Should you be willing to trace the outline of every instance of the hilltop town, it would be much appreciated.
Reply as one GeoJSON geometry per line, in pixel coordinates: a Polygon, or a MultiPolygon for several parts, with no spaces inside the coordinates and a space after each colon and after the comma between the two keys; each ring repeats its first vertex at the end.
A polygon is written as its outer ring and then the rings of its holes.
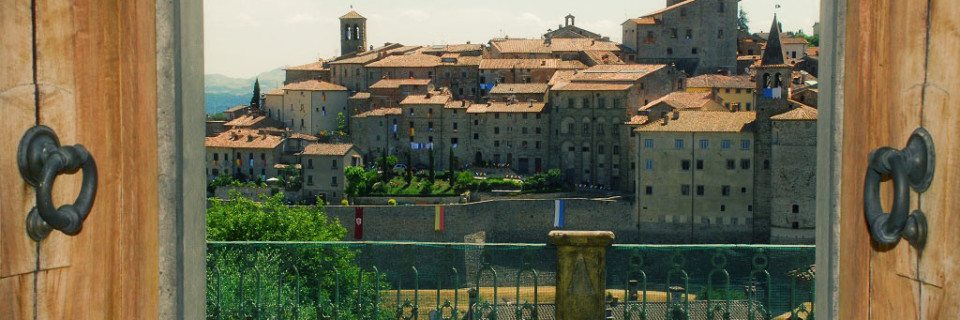
{"type": "MultiPolygon", "coordinates": [[[[247,189],[282,190],[293,203],[308,203],[317,198],[332,204],[357,204],[357,196],[380,196],[396,202],[403,196],[435,196],[428,204],[470,202],[479,195],[464,196],[461,191],[488,192],[490,199],[510,198],[510,194],[542,194],[539,199],[568,198],[617,198],[620,202],[604,230],[632,229],[636,239],[652,242],[814,243],[818,51],[805,37],[783,32],[775,16],[768,32],[750,34],[738,28],[738,0],[667,0],[665,8],[623,21],[623,43],[577,26],[574,15],[565,16],[563,24],[535,39],[495,38],[486,43],[423,45],[392,43],[368,44],[366,18],[353,10],[339,18],[340,56],[286,68],[283,87],[262,94],[250,104],[227,109],[222,120],[207,120],[206,172],[211,194],[223,197],[220,187],[252,187],[247,189]]],[[[352,211],[331,206],[331,215],[347,217],[352,211]]],[[[584,203],[566,210],[603,211],[584,203]]],[[[503,204],[484,204],[485,209],[514,210],[503,204]]],[[[538,213],[552,218],[555,210],[547,208],[538,213]]]]}

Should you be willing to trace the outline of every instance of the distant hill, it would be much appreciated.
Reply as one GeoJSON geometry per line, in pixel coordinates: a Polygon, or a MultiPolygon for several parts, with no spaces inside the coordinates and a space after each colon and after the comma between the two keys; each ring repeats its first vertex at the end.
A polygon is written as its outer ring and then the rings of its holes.
{"type": "Polygon", "coordinates": [[[249,104],[252,95],[253,85],[258,76],[262,94],[281,87],[285,77],[285,73],[281,67],[273,70],[261,73],[255,77],[247,78],[233,78],[218,74],[211,74],[205,75],[205,99],[206,97],[205,109],[207,114],[214,114],[235,106],[249,104]]]}

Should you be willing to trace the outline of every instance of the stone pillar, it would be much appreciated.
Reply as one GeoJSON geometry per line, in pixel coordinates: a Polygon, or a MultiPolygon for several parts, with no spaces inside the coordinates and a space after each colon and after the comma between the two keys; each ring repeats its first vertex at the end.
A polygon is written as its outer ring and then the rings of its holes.
{"type": "Polygon", "coordinates": [[[591,320],[604,319],[605,311],[604,299],[605,295],[605,256],[606,250],[614,238],[614,234],[609,231],[554,231],[549,232],[550,242],[557,246],[556,320],[591,320]]]}

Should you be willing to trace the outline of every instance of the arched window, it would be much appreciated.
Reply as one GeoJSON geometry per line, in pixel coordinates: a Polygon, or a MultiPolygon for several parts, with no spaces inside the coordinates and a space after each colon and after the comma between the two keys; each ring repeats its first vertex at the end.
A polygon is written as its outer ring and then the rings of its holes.
{"type": "Polygon", "coordinates": [[[764,73],[763,76],[762,83],[761,81],[762,88],[769,88],[770,86],[770,75],[766,73],[764,73]]]}
{"type": "Polygon", "coordinates": [[[362,40],[363,36],[362,35],[362,26],[355,26],[356,32],[356,40],[362,40]]]}
{"type": "Polygon", "coordinates": [[[780,73],[776,73],[774,81],[774,87],[777,88],[781,87],[783,83],[782,75],[780,73]]]}
{"type": "Polygon", "coordinates": [[[350,40],[351,30],[351,29],[350,25],[345,25],[344,28],[344,32],[343,39],[346,40],[350,40]]]}
{"type": "Polygon", "coordinates": [[[359,38],[359,28],[357,25],[353,25],[352,30],[352,40],[358,40],[359,38]]]}

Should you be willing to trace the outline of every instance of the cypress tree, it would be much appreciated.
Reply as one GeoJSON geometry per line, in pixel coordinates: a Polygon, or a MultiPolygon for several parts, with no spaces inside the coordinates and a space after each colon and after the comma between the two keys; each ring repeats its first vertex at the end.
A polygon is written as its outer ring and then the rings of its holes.
{"type": "Polygon", "coordinates": [[[251,108],[258,109],[260,108],[260,90],[259,79],[257,78],[254,85],[253,91],[253,95],[251,99],[250,106],[251,108]]]}

